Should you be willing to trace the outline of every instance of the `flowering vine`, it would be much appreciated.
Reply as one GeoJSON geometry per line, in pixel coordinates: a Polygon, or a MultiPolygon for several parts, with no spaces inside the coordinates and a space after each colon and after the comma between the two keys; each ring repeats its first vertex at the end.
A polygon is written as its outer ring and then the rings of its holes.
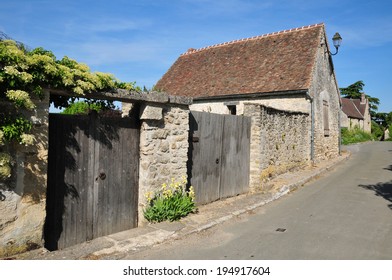
{"type": "MultiPolygon", "coordinates": [[[[44,95],[43,93],[45,88],[57,89],[70,91],[81,97],[88,97],[88,93],[92,92],[108,90],[118,88],[133,90],[137,89],[134,83],[124,83],[117,80],[112,74],[96,72],[91,72],[87,65],[66,57],[58,61],[53,53],[42,48],[37,48],[30,51],[23,45],[12,40],[6,40],[0,37],[0,104],[12,104],[5,110],[0,111],[0,152],[2,156],[0,164],[0,181],[9,178],[11,173],[11,156],[5,157],[7,148],[3,147],[12,142],[24,145],[33,145],[35,141],[35,137],[31,134],[32,124],[30,120],[25,118],[22,112],[25,110],[30,111],[35,109],[34,100],[42,99],[44,95]]],[[[57,107],[67,107],[69,98],[60,96],[58,97],[51,97],[51,101],[57,107]]]]}

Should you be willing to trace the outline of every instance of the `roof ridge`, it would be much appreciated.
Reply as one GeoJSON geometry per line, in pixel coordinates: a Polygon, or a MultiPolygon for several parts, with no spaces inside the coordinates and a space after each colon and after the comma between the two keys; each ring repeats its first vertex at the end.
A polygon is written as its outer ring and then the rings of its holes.
{"type": "Polygon", "coordinates": [[[352,99],[354,98],[343,98],[349,100],[351,104],[352,104],[355,109],[359,114],[363,119],[364,117],[364,116],[355,103],[354,100],[360,100],[356,98],[352,99]]]}
{"type": "Polygon", "coordinates": [[[236,43],[243,42],[260,39],[263,38],[275,35],[278,35],[291,32],[303,30],[321,26],[324,26],[324,23],[317,23],[319,24],[315,24],[294,28],[280,31],[268,33],[267,34],[259,35],[251,37],[234,40],[222,43],[220,43],[204,47],[197,49],[192,48],[188,49],[189,50],[179,56],[184,56],[190,54],[191,54],[209,49],[218,47],[232,44],[236,43]]]}

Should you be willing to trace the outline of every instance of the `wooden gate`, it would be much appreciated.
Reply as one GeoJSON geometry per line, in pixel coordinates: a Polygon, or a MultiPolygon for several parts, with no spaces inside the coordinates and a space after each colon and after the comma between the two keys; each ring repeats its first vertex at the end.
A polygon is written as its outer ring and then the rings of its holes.
{"type": "Polygon", "coordinates": [[[75,116],[50,114],[49,122],[49,139],[47,209],[47,214],[44,231],[45,247],[50,250],[60,249],[102,236],[129,229],[137,226],[139,145],[139,137],[140,131],[135,121],[127,118],[102,118],[94,114],[87,116],[75,116]]]}
{"type": "Polygon", "coordinates": [[[188,170],[191,185],[195,188],[196,200],[197,204],[205,204],[222,198],[234,196],[247,191],[249,187],[250,147],[250,135],[251,121],[248,117],[229,115],[222,115],[192,111],[190,115],[190,156],[188,170]]]}

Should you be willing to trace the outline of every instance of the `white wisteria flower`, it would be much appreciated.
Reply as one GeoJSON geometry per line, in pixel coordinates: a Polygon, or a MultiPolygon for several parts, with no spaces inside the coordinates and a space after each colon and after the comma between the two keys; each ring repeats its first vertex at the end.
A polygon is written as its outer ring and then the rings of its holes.
{"type": "Polygon", "coordinates": [[[11,160],[11,159],[10,155],[9,155],[5,153],[0,153],[0,166],[5,166],[9,164],[11,160]]]}
{"type": "Polygon", "coordinates": [[[23,144],[27,146],[32,145],[33,145],[36,139],[35,139],[34,135],[30,134],[22,134],[21,136],[21,140],[20,144],[23,144]]]}
{"type": "Polygon", "coordinates": [[[6,96],[7,96],[9,100],[13,101],[18,105],[30,110],[34,109],[35,107],[34,103],[32,102],[28,93],[24,91],[20,90],[9,90],[6,92],[6,96]]]}
{"type": "Polygon", "coordinates": [[[4,145],[4,134],[2,130],[0,130],[0,146],[4,145]]]}

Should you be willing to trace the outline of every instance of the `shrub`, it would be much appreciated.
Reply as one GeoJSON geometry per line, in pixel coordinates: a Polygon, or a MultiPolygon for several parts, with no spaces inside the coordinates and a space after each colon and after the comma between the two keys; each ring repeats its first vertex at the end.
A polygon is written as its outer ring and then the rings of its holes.
{"type": "Polygon", "coordinates": [[[344,145],[356,143],[369,141],[374,140],[374,137],[369,133],[365,132],[357,127],[353,128],[355,129],[350,130],[346,128],[342,128],[341,132],[342,140],[342,144],[344,145]]]}
{"type": "Polygon", "coordinates": [[[154,193],[150,192],[146,193],[146,198],[149,204],[144,211],[144,217],[150,222],[161,222],[167,220],[174,221],[186,216],[190,213],[196,212],[196,208],[194,200],[195,199],[195,195],[192,185],[187,191],[186,184],[187,182],[185,178],[180,182],[176,182],[173,177],[170,184],[164,183],[159,191],[154,193]]]}
{"type": "Polygon", "coordinates": [[[384,132],[383,128],[374,121],[372,121],[371,124],[371,132],[374,138],[379,140],[382,136],[383,136],[384,132]]]}
{"type": "Polygon", "coordinates": [[[103,107],[98,104],[90,104],[86,102],[80,101],[81,102],[77,102],[70,104],[67,108],[66,107],[62,113],[62,114],[79,115],[83,115],[88,114],[90,110],[94,110],[98,112],[102,109],[102,108],[103,107]]]}

